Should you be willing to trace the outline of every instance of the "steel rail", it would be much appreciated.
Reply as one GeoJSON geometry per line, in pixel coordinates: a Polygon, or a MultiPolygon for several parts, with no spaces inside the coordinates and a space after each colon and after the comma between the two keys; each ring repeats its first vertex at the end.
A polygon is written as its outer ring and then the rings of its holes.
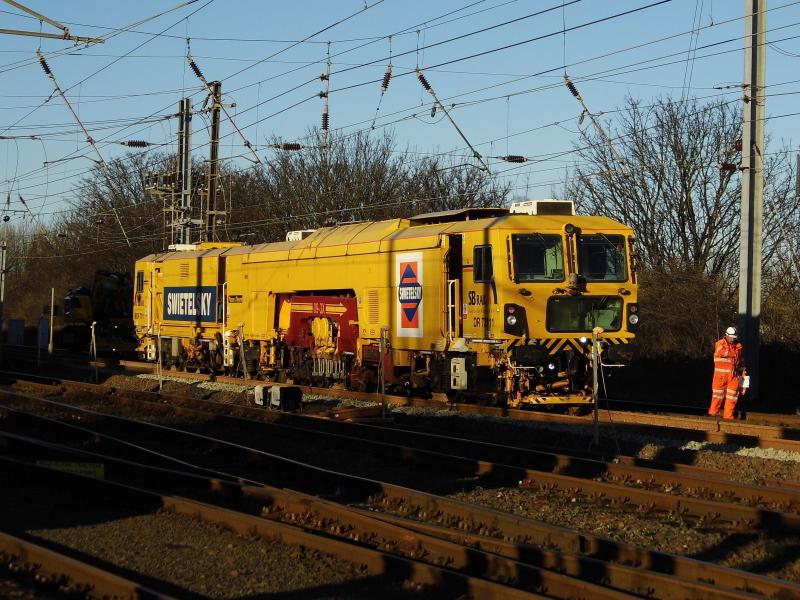
{"type": "Polygon", "coordinates": [[[320,482],[328,478],[328,489],[341,498],[361,498],[379,493],[387,507],[397,504],[416,506],[425,515],[436,515],[441,522],[452,523],[477,531],[492,532],[520,542],[559,547],[562,551],[577,552],[598,558],[642,565],[648,569],[690,579],[707,581],[711,578],[718,585],[727,589],[754,589],[767,596],[776,595],[781,588],[760,579],[756,576],[736,571],[720,573],[718,579],[714,574],[718,566],[662,553],[649,551],[588,534],[582,534],[486,508],[468,504],[399,486],[316,467],[250,448],[240,448],[248,452],[249,463],[253,463],[254,456],[259,455],[270,458],[264,463],[264,471],[275,472],[276,464],[289,464],[294,473],[302,471],[306,481],[320,482]],[[748,582],[750,575],[757,579],[748,582]]]}
{"type": "MultiPolygon", "coordinates": [[[[303,527],[312,527],[355,542],[365,542],[373,546],[398,548],[403,553],[420,554],[425,561],[445,562],[452,568],[478,570],[486,577],[511,581],[535,581],[537,586],[546,588],[548,595],[568,596],[575,593],[595,598],[620,597],[619,592],[628,593],[667,600],[692,598],[718,600],[754,597],[748,593],[716,586],[700,581],[691,581],[654,572],[643,571],[635,566],[611,563],[589,557],[551,550],[410,520],[389,514],[349,507],[298,492],[266,486],[256,487],[235,482],[223,482],[188,473],[164,469],[97,454],[83,450],[76,450],[80,454],[120,465],[118,483],[127,484],[127,479],[137,479],[132,472],[145,472],[152,479],[173,487],[179,482],[191,488],[193,493],[200,495],[212,489],[221,499],[256,500],[263,518],[294,522],[303,527]],[[588,584],[579,585],[568,578],[577,578],[591,582],[602,581],[606,589],[600,589],[588,584]],[[546,571],[558,571],[555,575],[546,571]]],[[[77,452],[73,448],[62,447],[63,452],[70,454],[77,452]]],[[[38,443],[34,440],[26,440],[34,446],[38,443]]]]}
{"type": "Polygon", "coordinates": [[[0,552],[6,565],[14,565],[23,571],[30,570],[38,582],[58,581],[66,575],[68,583],[59,582],[59,587],[77,587],[86,590],[91,597],[104,598],[113,598],[121,600],[172,600],[173,596],[162,593],[88,563],[83,562],[8,533],[0,532],[0,552]]]}
{"type": "MultiPolygon", "coordinates": [[[[679,463],[669,463],[657,460],[617,454],[606,456],[601,453],[585,450],[527,443],[524,450],[535,450],[551,453],[568,453],[572,457],[596,460],[602,459],[607,463],[642,467],[679,474],[684,473],[707,480],[714,479],[730,480],[729,475],[725,472],[679,463]]],[[[67,381],[32,374],[4,372],[11,375],[26,378],[20,381],[25,385],[46,394],[56,395],[62,393],[66,388],[62,381],[67,381]],[[47,383],[35,382],[31,378],[46,381],[47,383]]],[[[336,420],[360,420],[376,416],[382,410],[378,404],[365,407],[331,409],[324,415],[336,420]]],[[[246,407],[239,405],[227,405],[232,411],[234,406],[246,412],[245,416],[249,418],[267,418],[263,415],[273,414],[259,408],[246,407]]],[[[760,485],[771,487],[800,487],[788,481],[764,479],[760,485]]],[[[486,442],[484,438],[470,437],[466,440],[472,443],[486,442]]],[[[349,392],[363,397],[371,395],[358,392],[349,392]]],[[[242,385],[255,383],[236,380],[242,385]]],[[[144,365],[149,367],[149,363],[132,363],[136,365],[144,365]]],[[[441,402],[435,404],[441,408],[441,402]]],[[[425,433],[416,429],[416,433],[425,433]]],[[[527,416],[530,411],[523,411],[527,416]]],[[[146,396],[148,392],[141,392],[146,396]]],[[[443,435],[438,432],[434,435],[443,435]]]]}
{"type": "MultiPolygon", "coordinates": [[[[301,546],[333,555],[347,562],[364,565],[370,574],[462,591],[475,599],[510,598],[524,600],[543,596],[507,585],[473,576],[456,570],[390,553],[349,540],[334,537],[272,519],[268,519],[183,497],[165,494],[135,486],[63,472],[36,465],[23,463],[0,456],[5,476],[13,474],[25,479],[33,472],[53,483],[55,490],[78,482],[83,491],[100,490],[129,501],[143,501],[152,507],[188,516],[229,529],[241,535],[255,535],[267,540],[277,539],[289,545],[301,546]]],[[[571,590],[583,590],[584,594],[601,593],[600,598],[630,598],[629,594],[623,594],[575,579],[562,576],[561,581],[572,579],[575,583],[571,590]]],[[[524,583],[536,584],[531,572],[522,574],[531,578],[524,583]]],[[[457,544],[447,544],[447,548],[458,548],[457,544]]],[[[554,583],[559,574],[555,574],[549,583],[554,583]]],[[[431,537],[431,543],[440,542],[431,537]]]]}
{"type": "MultiPolygon", "coordinates": [[[[678,417],[689,415],[706,415],[708,408],[707,402],[701,405],[693,404],[694,405],[676,403],[672,404],[652,403],[645,401],[638,401],[615,399],[611,398],[602,400],[603,404],[607,404],[613,407],[634,406],[636,410],[628,409],[628,412],[650,411],[678,417]]],[[[780,426],[794,428],[800,428],[800,414],[787,414],[775,412],[757,412],[746,410],[746,416],[745,423],[780,426]]],[[[615,411],[620,409],[614,407],[615,411]]]]}
{"type": "MultiPolygon", "coordinates": [[[[560,473],[588,477],[603,475],[629,482],[639,482],[648,487],[657,485],[675,488],[679,486],[715,494],[733,495],[752,503],[776,503],[790,506],[800,501],[800,496],[793,491],[791,484],[773,482],[770,487],[731,483],[722,479],[724,475],[704,469],[680,465],[672,466],[654,464],[630,458],[617,464],[541,450],[515,447],[469,439],[360,424],[360,427],[334,427],[334,431],[360,434],[374,432],[373,437],[384,441],[393,440],[398,444],[409,445],[408,437],[414,440],[415,447],[432,439],[452,450],[452,446],[457,446],[460,453],[475,457],[477,447],[486,450],[506,461],[513,455],[515,464],[542,470],[546,469],[560,473]],[[637,465],[638,461],[646,464],[637,465]],[[522,463],[523,458],[528,462],[522,463]]],[[[203,410],[223,410],[226,414],[237,417],[291,423],[301,422],[305,425],[330,430],[333,425],[322,425],[318,419],[310,420],[306,417],[267,412],[260,409],[194,400],[172,398],[170,402],[198,406],[203,410]]],[[[33,388],[52,394],[58,393],[61,389],[71,389],[95,394],[102,389],[91,384],[66,381],[58,385],[34,384],[33,388]]],[[[123,391],[128,396],[136,396],[152,401],[157,398],[150,393],[123,391]]],[[[358,410],[363,414],[363,409],[345,409],[334,412],[348,414],[358,410]]],[[[368,408],[370,412],[378,409],[368,408]]]]}
{"type": "MultiPolygon", "coordinates": [[[[364,423],[341,423],[316,417],[265,410],[257,408],[218,403],[212,401],[161,395],[155,393],[118,390],[114,393],[152,402],[165,402],[235,418],[254,419],[280,425],[298,426],[375,443],[399,446],[406,454],[426,449],[440,455],[458,453],[458,457],[481,461],[481,468],[493,473],[495,465],[505,467],[522,467],[528,470],[547,471],[562,475],[593,479],[602,475],[619,480],[626,484],[639,481],[647,487],[659,486],[697,490],[712,494],[733,496],[750,503],[767,503],[795,507],[800,504],[800,491],[786,487],[770,487],[731,482],[720,478],[708,478],[709,471],[704,469],[677,471],[667,471],[631,464],[619,464],[548,451],[537,450],[446,435],[400,429],[364,423]]],[[[97,394],[101,387],[76,382],[62,384],[68,389],[97,394]]]]}
{"type": "MultiPolygon", "coordinates": [[[[773,424],[763,424],[747,421],[713,419],[707,416],[675,415],[656,415],[615,410],[608,413],[601,411],[600,427],[614,427],[622,424],[645,429],[674,429],[690,439],[718,444],[735,444],[800,452],[800,417],[793,415],[776,415],[765,413],[747,413],[755,419],[773,424]]],[[[550,414],[531,410],[505,408],[458,403],[449,403],[425,398],[385,395],[386,402],[394,405],[449,410],[470,414],[505,417],[521,420],[570,424],[587,424],[587,417],[550,414]]],[[[282,386],[287,384],[179,371],[168,371],[166,376],[203,381],[215,381],[253,387],[257,385],[282,386]]],[[[336,398],[380,402],[379,394],[332,388],[297,385],[306,393],[336,398]]],[[[153,374],[152,363],[122,360],[117,363],[123,369],[143,373],[153,374]]]]}
{"type": "MultiPolygon", "coordinates": [[[[754,527],[772,530],[800,531],[800,514],[674,494],[624,485],[632,477],[672,483],[686,487],[713,488],[717,493],[738,494],[752,501],[763,501],[765,495],[791,506],[795,506],[799,495],[792,489],[763,490],[757,487],[718,481],[705,482],[685,476],[668,478],[661,472],[626,466],[615,466],[569,457],[553,458],[531,450],[529,455],[539,459],[537,466],[523,461],[520,466],[455,455],[448,453],[316,429],[312,431],[289,423],[304,419],[309,424],[315,424],[307,418],[287,415],[280,418],[286,422],[260,422],[263,426],[272,428],[269,439],[282,436],[295,443],[301,435],[311,436],[308,443],[319,442],[321,435],[338,444],[351,444],[360,452],[368,444],[374,452],[382,452],[405,461],[413,460],[421,464],[440,467],[448,472],[467,473],[476,477],[487,477],[493,481],[569,490],[622,504],[631,504],[647,510],[659,510],[714,521],[726,521],[735,528],[754,527]],[[624,478],[623,484],[594,480],[602,468],[624,478]],[[562,473],[573,462],[584,477],[562,473]]],[[[226,414],[228,405],[135,392],[115,397],[115,401],[131,405],[145,403],[163,409],[164,403],[179,407],[189,415],[206,418],[210,413],[235,424],[241,423],[242,417],[226,414]]],[[[98,386],[69,382],[70,389],[106,398],[108,394],[98,391],[98,386]]],[[[0,391],[0,399],[30,400],[30,398],[0,391]]],[[[93,419],[129,419],[105,414],[94,415],[93,419]]]]}
{"type": "MultiPolygon", "coordinates": [[[[679,430],[681,434],[698,441],[726,444],[738,444],[800,452],[800,428],[755,424],[744,421],[732,421],[683,415],[652,415],[632,412],[612,411],[610,415],[601,410],[600,427],[617,427],[621,424],[632,425],[638,428],[667,429],[679,430]]],[[[587,424],[587,417],[551,414],[528,410],[455,403],[412,397],[385,395],[386,401],[394,405],[446,409],[471,414],[506,417],[524,420],[570,424],[587,424]]],[[[380,398],[376,393],[298,385],[306,393],[345,399],[378,402],[380,398]]],[[[285,384],[271,382],[245,381],[237,378],[176,371],[169,371],[168,376],[253,386],[260,384],[271,386],[285,384]]],[[[146,371],[148,363],[137,363],[133,361],[120,361],[122,366],[146,371]]],[[[152,365],[148,370],[152,374],[152,365]]]]}

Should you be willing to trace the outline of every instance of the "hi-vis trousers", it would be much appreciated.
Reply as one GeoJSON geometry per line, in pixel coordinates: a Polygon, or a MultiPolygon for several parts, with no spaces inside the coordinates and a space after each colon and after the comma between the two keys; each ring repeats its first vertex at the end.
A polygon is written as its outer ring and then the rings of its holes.
{"type": "Polygon", "coordinates": [[[724,402],[724,407],[723,418],[728,419],[733,419],[735,407],[737,403],[739,395],[739,377],[730,372],[714,373],[712,384],[712,395],[711,404],[708,413],[713,416],[717,415],[724,402]]]}

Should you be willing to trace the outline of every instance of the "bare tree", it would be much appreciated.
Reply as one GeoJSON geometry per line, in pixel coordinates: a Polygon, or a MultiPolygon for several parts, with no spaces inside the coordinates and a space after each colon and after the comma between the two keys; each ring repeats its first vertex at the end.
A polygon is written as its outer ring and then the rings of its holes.
{"type": "Polygon", "coordinates": [[[404,217],[424,212],[474,206],[499,206],[505,203],[509,187],[497,183],[487,174],[452,158],[427,157],[419,158],[407,150],[397,150],[391,132],[378,137],[361,132],[348,136],[330,138],[328,147],[323,147],[317,131],[308,135],[314,142],[296,152],[277,151],[263,169],[251,169],[231,177],[229,232],[245,232],[248,240],[267,241],[281,239],[287,229],[315,228],[329,223],[404,217]]]}
{"type": "MultiPolygon", "coordinates": [[[[573,179],[568,184],[568,192],[586,213],[607,215],[631,225],[635,230],[642,263],[654,268],[680,268],[724,276],[735,282],[739,251],[740,180],[738,167],[740,162],[741,113],[736,103],[719,101],[701,105],[697,100],[681,101],[662,99],[649,106],[628,97],[625,107],[619,112],[618,124],[609,128],[616,155],[592,128],[583,130],[573,179]]],[[[792,174],[785,150],[765,155],[764,264],[768,265],[776,255],[780,241],[779,231],[786,214],[787,203],[792,199],[792,174]]]]}
{"type": "Polygon", "coordinates": [[[583,130],[574,179],[569,186],[569,194],[576,199],[581,209],[591,214],[605,214],[631,225],[636,231],[638,248],[644,264],[658,268],[679,266],[718,275],[729,268],[738,252],[739,179],[734,170],[719,169],[722,163],[739,163],[736,145],[741,129],[741,117],[731,104],[720,102],[704,106],[695,101],[683,102],[666,99],[647,106],[631,98],[619,114],[618,124],[609,130],[621,162],[592,128],[583,130]]]}
{"type": "MultiPolygon", "coordinates": [[[[592,129],[583,130],[573,177],[567,184],[567,191],[585,213],[607,215],[634,227],[642,272],[642,302],[646,317],[640,336],[644,348],[654,354],[703,352],[726,325],[736,321],[736,294],[740,241],[740,139],[742,123],[738,103],[659,100],[650,105],[628,98],[614,125],[607,124],[614,150],[592,129]]],[[[780,283],[772,302],[765,302],[765,310],[779,308],[787,295],[784,273],[789,266],[783,249],[800,231],[797,204],[794,194],[795,174],[786,148],[765,155],[764,231],[763,248],[764,296],[769,299],[776,284],[780,283]]],[[[765,313],[765,326],[775,320],[765,313]]]]}

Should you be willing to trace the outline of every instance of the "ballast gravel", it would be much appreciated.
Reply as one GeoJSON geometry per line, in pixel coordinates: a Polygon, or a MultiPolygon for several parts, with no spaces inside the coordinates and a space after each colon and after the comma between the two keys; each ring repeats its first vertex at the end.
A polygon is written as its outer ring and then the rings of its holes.
{"type": "MultiPolygon", "coordinates": [[[[457,498],[543,521],[605,536],[646,547],[690,556],[793,581],[800,581],[800,537],[771,535],[758,531],[730,532],[712,522],[689,522],[677,515],[649,514],[625,506],[610,505],[584,497],[571,496],[569,492],[535,488],[498,488],[489,490],[479,488],[457,494],[457,498]]],[[[573,427],[425,410],[396,408],[391,411],[399,426],[437,430],[450,435],[472,436],[513,445],[551,445],[588,449],[591,430],[583,425],[573,427]]],[[[604,450],[610,454],[617,452],[667,460],[672,453],[684,462],[700,463],[700,456],[710,463],[702,466],[723,469],[733,474],[733,478],[780,477],[800,482],[798,462],[740,456],[732,452],[709,451],[704,448],[693,448],[684,440],[677,444],[648,436],[636,436],[626,433],[603,439],[604,450]],[[724,457],[717,465],[714,459],[724,457]]],[[[246,395],[242,395],[241,403],[253,403],[246,395]]],[[[320,405],[331,401],[319,398],[320,405]]]]}
{"type": "MultiPolygon", "coordinates": [[[[623,454],[640,458],[677,462],[723,471],[729,474],[732,480],[744,483],[755,483],[772,479],[800,482],[800,453],[768,448],[754,448],[690,441],[677,437],[645,435],[608,428],[602,428],[600,452],[608,456],[623,454]]],[[[588,451],[591,447],[593,433],[591,426],[580,424],[570,425],[516,420],[512,418],[457,413],[450,410],[389,405],[387,409],[389,416],[400,426],[452,435],[470,436],[487,441],[501,440],[505,444],[526,447],[548,446],[566,451],[573,449],[588,451]]],[[[304,411],[313,412],[341,407],[361,407],[374,406],[378,403],[353,400],[341,400],[323,396],[305,394],[303,401],[304,411]]],[[[128,389],[143,389],[137,386],[151,386],[157,375],[142,374],[134,377],[117,375],[109,379],[105,384],[128,389]]],[[[228,391],[224,398],[210,397],[227,403],[253,405],[253,395],[251,389],[243,392],[228,391]]],[[[198,383],[184,378],[167,376],[170,381],[180,389],[197,387],[198,383]]]]}
{"type": "Polygon", "coordinates": [[[453,495],[459,500],[491,507],[502,511],[651,549],[690,557],[789,581],[800,582],[800,536],[780,536],[757,530],[738,532],[728,531],[709,522],[689,523],[679,515],[667,514],[650,514],[622,506],[611,506],[563,491],[532,488],[502,488],[478,489],[453,495]]]}
{"type": "Polygon", "coordinates": [[[170,583],[187,591],[210,598],[228,599],[248,597],[255,595],[319,590],[320,594],[309,597],[338,597],[334,587],[369,577],[361,567],[321,553],[273,540],[243,537],[183,515],[161,513],[156,515],[141,515],[84,526],[30,531],[32,535],[79,550],[83,553],[108,561],[137,573],[142,573],[170,583]]]}

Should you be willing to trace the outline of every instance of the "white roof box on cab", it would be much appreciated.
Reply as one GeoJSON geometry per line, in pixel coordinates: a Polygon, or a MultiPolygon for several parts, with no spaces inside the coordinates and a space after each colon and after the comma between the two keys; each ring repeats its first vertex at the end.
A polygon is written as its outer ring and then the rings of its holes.
{"type": "Polygon", "coordinates": [[[286,237],[286,242],[296,242],[301,241],[306,238],[310,235],[316,231],[313,229],[309,229],[305,230],[299,230],[291,231],[287,232],[286,237]]]}
{"type": "Polygon", "coordinates": [[[574,201],[570,200],[544,199],[538,200],[530,200],[515,202],[511,204],[510,213],[515,214],[544,215],[575,215],[574,201]]]}

